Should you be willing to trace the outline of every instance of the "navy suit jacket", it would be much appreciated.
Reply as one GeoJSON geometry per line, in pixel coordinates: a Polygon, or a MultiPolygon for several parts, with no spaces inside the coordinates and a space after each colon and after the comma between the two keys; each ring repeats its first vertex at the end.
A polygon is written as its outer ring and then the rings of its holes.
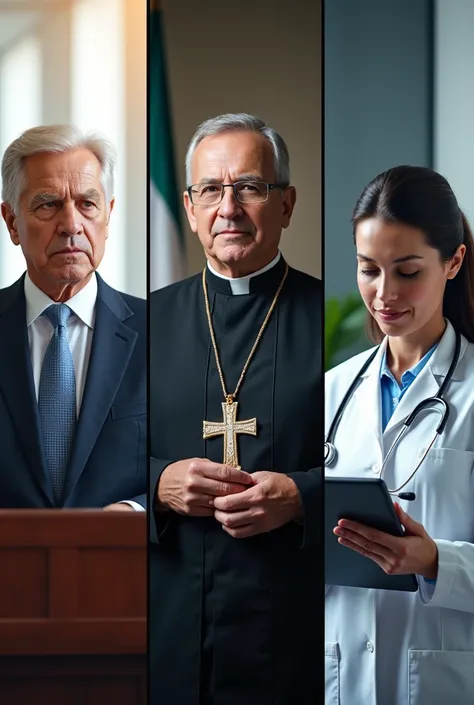
{"type": "Polygon", "coordinates": [[[94,332],[84,392],[61,503],[56,503],[43,449],[42,435],[34,384],[26,320],[26,302],[24,292],[24,276],[10,287],[0,290],[0,508],[102,507],[115,502],[132,499],[146,507],[147,444],[146,437],[147,389],[146,384],[146,301],[115,291],[97,275],[98,289],[94,332]]]}

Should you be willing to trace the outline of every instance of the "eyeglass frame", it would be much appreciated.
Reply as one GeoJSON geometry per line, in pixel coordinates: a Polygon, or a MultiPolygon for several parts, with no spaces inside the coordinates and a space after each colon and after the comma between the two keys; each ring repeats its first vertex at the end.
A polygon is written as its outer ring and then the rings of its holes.
{"type": "MultiPolygon", "coordinates": [[[[234,196],[237,202],[246,205],[259,205],[267,202],[271,191],[275,189],[280,189],[284,190],[290,186],[288,184],[278,183],[269,183],[259,179],[252,180],[250,179],[241,179],[233,183],[226,184],[218,182],[209,182],[202,185],[208,185],[221,186],[222,188],[220,200],[208,205],[216,206],[222,202],[224,196],[225,188],[232,187],[234,196]],[[235,189],[236,185],[242,183],[261,183],[267,185],[267,194],[265,200],[256,202],[253,204],[244,202],[239,199],[235,189]]],[[[193,205],[206,205],[204,204],[195,204],[193,200],[192,193],[192,188],[201,185],[197,183],[189,186],[186,190],[193,205]]]]}

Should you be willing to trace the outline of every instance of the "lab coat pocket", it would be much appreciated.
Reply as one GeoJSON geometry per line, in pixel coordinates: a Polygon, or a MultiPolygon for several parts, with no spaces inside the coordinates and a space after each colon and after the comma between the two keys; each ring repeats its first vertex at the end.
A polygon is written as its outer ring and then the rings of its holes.
{"type": "MultiPolygon", "coordinates": [[[[415,477],[419,476],[419,480],[431,483],[435,480],[437,485],[452,487],[453,483],[463,482],[469,484],[474,463],[474,452],[470,451],[450,448],[433,448],[428,451],[419,471],[415,477]]],[[[415,462],[419,462],[425,453],[425,448],[419,448],[415,462]]]]}
{"type": "MultiPolygon", "coordinates": [[[[472,476],[474,461],[474,452],[449,448],[433,448],[428,453],[414,479],[414,486],[406,489],[412,489],[416,493],[418,505],[421,510],[423,518],[422,522],[429,533],[440,539],[457,540],[461,537],[467,537],[471,535],[472,517],[472,476]]],[[[421,459],[424,451],[420,448],[417,461],[421,459]]]]}
{"type": "Polygon", "coordinates": [[[325,705],[339,705],[340,701],[340,675],[339,671],[340,657],[339,643],[335,642],[326,642],[325,647],[325,705]]]}
{"type": "Polygon", "coordinates": [[[409,662],[409,705],[446,705],[451,702],[457,705],[472,705],[474,690],[474,651],[445,651],[423,650],[409,650],[408,654],[409,662]]]}

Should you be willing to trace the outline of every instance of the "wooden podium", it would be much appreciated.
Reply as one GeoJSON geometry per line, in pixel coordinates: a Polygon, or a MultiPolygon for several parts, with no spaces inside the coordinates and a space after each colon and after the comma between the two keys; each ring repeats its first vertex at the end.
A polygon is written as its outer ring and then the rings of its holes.
{"type": "Polygon", "coordinates": [[[84,510],[2,510],[0,514],[0,704],[17,705],[146,705],[146,513],[121,513],[84,510]]]}

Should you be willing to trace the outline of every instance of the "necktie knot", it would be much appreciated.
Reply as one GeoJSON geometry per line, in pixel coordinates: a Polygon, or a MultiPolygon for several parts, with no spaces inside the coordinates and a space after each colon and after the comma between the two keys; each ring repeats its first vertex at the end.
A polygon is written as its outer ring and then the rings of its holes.
{"type": "Polygon", "coordinates": [[[44,311],[42,315],[46,316],[56,330],[60,326],[66,326],[68,319],[72,313],[72,311],[64,302],[59,304],[52,304],[44,311]]]}

